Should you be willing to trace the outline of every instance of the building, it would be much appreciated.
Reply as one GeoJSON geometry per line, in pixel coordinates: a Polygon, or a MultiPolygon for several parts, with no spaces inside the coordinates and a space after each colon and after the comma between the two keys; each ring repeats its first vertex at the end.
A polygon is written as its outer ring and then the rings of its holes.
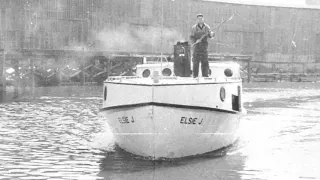
{"type": "Polygon", "coordinates": [[[318,0],[305,0],[305,3],[308,5],[320,5],[320,1],[318,0]]]}
{"type": "MultiPolygon", "coordinates": [[[[37,51],[37,54],[61,51],[82,51],[131,52],[143,52],[156,53],[163,52],[172,53],[174,44],[178,41],[188,39],[190,29],[196,20],[195,15],[200,12],[204,13],[206,21],[212,28],[216,26],[223,20],[233,16],[233,19],[216,30],[216,38],[210,42],[210,53],[250,54],[255,56],[254,61],[274,71],[281,69],[290,72],[315,72],[320,63],[320,8],[316,6],[292,7],[231,3],[227,1],[179,0],[43,0],[2,0],[0,4],[0,49],[6,49],[16,53],[30,51],[37,51]]],[[[60,54],[54,54],[55,58],[60,54]]]]}

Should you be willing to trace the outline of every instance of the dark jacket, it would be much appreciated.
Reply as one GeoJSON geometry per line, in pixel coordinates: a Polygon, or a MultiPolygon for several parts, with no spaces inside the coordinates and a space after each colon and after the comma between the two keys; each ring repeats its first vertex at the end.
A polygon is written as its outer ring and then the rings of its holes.
{"type": "Polygon", "coordinates": [[[204,35],[207,34],[207,37],[204,37],[201,42],[195,45],[194,48],[194,52],[207,52],[208,44],[207,38],[211,38],[210,33],[211,31],[210,26],[205,23],[201,26],[200,24],[195,24],[192,28],[190,36],[190,39],[192,44],[194,43],[204,35]]]}

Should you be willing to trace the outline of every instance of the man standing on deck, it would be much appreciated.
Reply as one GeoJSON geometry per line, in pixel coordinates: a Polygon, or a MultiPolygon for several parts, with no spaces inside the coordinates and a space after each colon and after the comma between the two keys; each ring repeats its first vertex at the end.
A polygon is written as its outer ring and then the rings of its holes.
{"type": "Polygon", "coordinates": [[[213,38],[215,36],[214,32],[212,32],[209,26],[205,23],[204,22],[204,18],[202,14],[198,14],[197,17],[197,24],[195,24],[192,28],[190,36],[190,39],[193,46],[192,48],[193,50],[193,76],[194,78],[198,77],[199,69],[199,64],[201,61],[201,66],[202,76],[204,77],[208,77],[209,64],[208,61],[208,54],[207,50],[208,48],[208,43],[207,39],[209,38],[213,38]]]}

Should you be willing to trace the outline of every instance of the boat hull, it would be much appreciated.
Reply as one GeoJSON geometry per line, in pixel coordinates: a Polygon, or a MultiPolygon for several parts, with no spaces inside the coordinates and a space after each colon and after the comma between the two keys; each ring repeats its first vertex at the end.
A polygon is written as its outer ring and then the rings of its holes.
{"type": "Polygon", "coordinates": [[[125,107],[113,109],[104,108],[102,112],[105,116],[109,125],[113,132],[119,147],[131,153],[142,156],[154,159],[171,158],[178,158],[197,155],[217,150],[230,145],[234,143],[237,138],[237,131],[242,113],[233,111],[227,111],[216,109],[187,108],[183,107],[177,107],[173,105],[153,104],[142,104],[132,107],[125,107]]]}

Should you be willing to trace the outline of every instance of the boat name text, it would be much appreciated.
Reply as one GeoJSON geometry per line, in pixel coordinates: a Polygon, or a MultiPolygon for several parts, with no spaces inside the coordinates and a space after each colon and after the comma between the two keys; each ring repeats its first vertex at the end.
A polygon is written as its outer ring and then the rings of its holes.
{"type": "Polygon", "coordinates": [[[200,121],[200,118],[192,117],[181,117],[180,122],[180,124],[190,124],[194,125],[199,124],[199,125],[203,123],[203,117],[200,121]]]}
{"type": "Polygon", "coordinates": [[[122,124],[134,123],[135,121],[133,116],[130,117],[124,116],[120,117],[118,117],[119,122],[122,124]]]}

